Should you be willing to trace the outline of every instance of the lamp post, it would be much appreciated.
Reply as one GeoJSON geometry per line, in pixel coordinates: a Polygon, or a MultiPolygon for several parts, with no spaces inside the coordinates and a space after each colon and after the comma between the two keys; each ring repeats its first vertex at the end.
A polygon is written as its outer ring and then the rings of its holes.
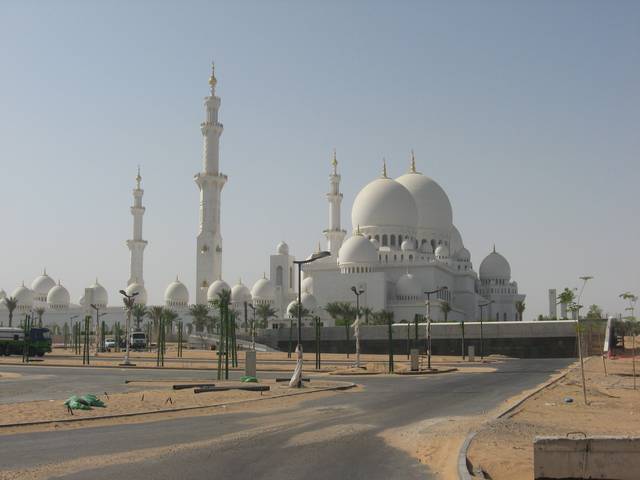
{"type": "Polygon", "coordinates": [[[297,345],[296,349],[298,364],[292,378],[292,382],[297,374],[299,375],[297,383],[298,388],[302,388],[302,367],[303,355],[301,341],[301,315],[302,311],[301,294],[301,277],[302,265],[307,264],[331,255],[331,253],[327,251],[319,251],[312,254],[305,260],[294,261],[293,263],[297,265],[298,269],[298,294],[297,317],[298,320],[297,345]]]}
{"type": "Polygon", "coordinates": [[[585,287],[587,282],[594,278],[591,276],[582,276],[578,278],[583,281],[583,283],[579,293],[577,301],[575,305],[577,328],[578,350],[581,368],[582,385],[583,389],[583,394],[585,405],[588,405],[584,369],[583,354],[582,352],[580,324],[580,316],[579,312],[581,307],[580,301],[585,287]]]}
{"type": "Polygon", "coordinates": [[[355,285],[350,288],[356,297],[356,317],[354,325],[354,334],[356,341],[356,360],[355,364],[356,368],[360,368],[360,354],[359,331],[359,324],[360,320],[359,315],[360,314],[359,297],[366,291],[363,289],[358,289],[355,285]]]}
{"type": "Polygon", "coordinates": [[[91,308],[95,310],[96,314],[96,356],[99,350],[99,331],[100,327],[99,322],[100,315],[99,314],[99,307],[94,304],[90,304],[91,308]]]}
{"type": "Polygon", "coordinates": [[[252,350],[255,350],[255,324],[256,310],[255,306],[251,303],[246,303],[247,307],[251,308],[251,309],[253,313],[253,317],[251,327],[251,340],[252,350]]]}
{"type": "Polygon", "coordinates": [[[430,371],[431,367],[431,311],[430,296],[438,293],[442,291],[448,290],[448,287],[444,286],[432,291],[423,292],[427,297],[426,305],[427,309],[427,356],[428,362],[427,367],[430,371]]]}
{"type": "Polygon", "coordinates": [[[481,360],[483,360],[484,354],[484,350],[483,329],[483,314],[484,308],[494,303],[493,299],[492,301],[479,305],[481,314],[480,317],[480,336],[481,334],[480,350],[481,360]]]}
{"type": "Polygon", "coordinates": [[[126,324],[125,345],[125,356],[122,364],[120,365],[128,366],[132,365],[129,360],[130,338],[130,325],[131,319],[132,309],[135,303],[135,298],[140,292],[134,292],[130,295],[127,294],[125,290],[120,290],[119,293],[124,297],[123,300],[124,305],[127,312],[126,324]]]}

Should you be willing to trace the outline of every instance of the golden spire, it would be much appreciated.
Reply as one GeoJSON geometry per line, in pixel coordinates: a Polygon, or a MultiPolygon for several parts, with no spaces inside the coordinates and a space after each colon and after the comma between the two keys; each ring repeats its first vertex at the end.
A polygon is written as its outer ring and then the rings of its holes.
{"type": "Polygon", "coordinates": [[[385,157],[383,157],[383,170],[382,177],[384,178],[388,178],[387,174],[387,170],[386,161],[385,157]]]}
{"type": "Polygon", "coordinates": [[[336,175],[337,173],[337,166],[338,164],[336,154],[336,149],[334,148],[333,150],[332,159],[331,163],[333,168],[333,174],[336,175]]]}
{"type": "Polygon", "coordinates": [[[411,151],[411,167],[410,172],[413,173],[417,173],[416,169],[415,156],[413,149],[411,151]]]}
{"type": "Polygon", "coordinates": [[[215,67],[214,62],[212,62],[211,67],[211,74],[208,82],[211,88],[212,95],[214,93],[215,87],[217,83],[217,80],[215,76],[215,67]]]}

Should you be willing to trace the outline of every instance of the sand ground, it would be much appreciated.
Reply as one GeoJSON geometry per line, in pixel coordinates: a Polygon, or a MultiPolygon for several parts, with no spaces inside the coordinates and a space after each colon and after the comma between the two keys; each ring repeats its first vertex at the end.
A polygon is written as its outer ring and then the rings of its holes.
{"type": "MultiPolygon", "coordinates": [[[[535,436],[548,435],[566,436],[572,432],[589,435],[637,435],[640,430],[640,378],[637,379],[637,390],[633,390],[632,362],[629,357],[606,361],[607,375],[601,357],[591,357],[585,363],[588,405],[584,404],[580,371],[576,364],[565,378],[536,394],[508,416],[483,426],[472,442],[469,451],[469,459],[475,468],[481,468],[494,480],[516,480],[533,478],[533,441],[535,436]],[[565,402],[570,398],[572,403],[565,402]]],[[[640,362],[635,366],[640,376],[640,362]]]]}

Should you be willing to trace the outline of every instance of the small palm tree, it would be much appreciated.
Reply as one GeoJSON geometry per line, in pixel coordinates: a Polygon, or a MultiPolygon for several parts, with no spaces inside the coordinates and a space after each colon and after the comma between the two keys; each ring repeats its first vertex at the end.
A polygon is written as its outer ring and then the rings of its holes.
{"type": "Polygon", "coordinates": [[[297,319],[298,317],[298,310],[300,310],[300,318],[303,319],[309,317],[311,312],[303,306],[297,303],[295,304],[290,306],[290,307],[287,313],[292,319],[297,319]]]}
{"type": "Polygon", "coordinates": [[[269,304],[265,303],[266,304],[261,304],[257,306],[256,310],[256,314],[261,318],[260,328],[266,328],[268,324],[268,320],[273,317],[277,315],[277,311],[269,304]]]}
{"type": "Polygon", "coordinates": [[[369,307],[361,307],[361,312],[364,317],[364,322],[365,324],[369,324],[369,316],[373,314],[373,310],[369,307]]]}
{"type": "Polygon", "coordinates": [[[38,318],[38,328],[42,328],[42,318],[45,312],[45,308],[41,307],[39,307],[35,309],[35,313],[37,314],[38,318]]]}
{"type": "Polygon", "coordinates": [[[444,322],[448,322],[448,315],[450,311],[451,313],[452,308],[449,303],[449,302],[444,301],[440,303],[440,308],[444,316],[444,322]]]}
{"type": "MultiPolygon", "coordinates": [[[[134,318],[135,326],[138,331],[143,320],[148,314],[148,310],[146,306],[138,303],[134,303],[131,311],[134,318]]],[[[132,298],[131,301],[135,301],[132,298]]],[[[126,301],[125,304],[126,306],[126,301]]]]}
{"type": "Polygon", "coordinates": [[[179,318],[179,315],[174,311],[170,309],[166,308],[164,310],[164,318],[163,318],[165,326],[165,335],[169,334],[171,333],[174,322],[179,318]]]}
{"type": "Polygon", "coordinates": [[[189,315],[194,319],[193,322],[195,326],[196,332],[202,332],[209,321],[209,307],[206,305],[199,304],[195,305],[191,305],[189,308],[189,315]]]}
{"type": "Polygon", "coordinates": [[[17,307],[18,303],[17,299],[14,297],[9,297],[5,299],[5,305],[8,310],[9,314],[9,327],[12,327],[13,313],[17,307]]]}
{"type": "Polygon", "coordinates": [[[521,321],[523,321],[523,311],[524,313],[526,307],[525,302],[521,301],[517,301],[515,304],[515,307],[519,317],[520,322],[521,321]]]}
{"type": "Polygon", "coordinates": [[[147,309],[147,317],[151,319],[153,323],[153,327],[156,331],[156,339],[160,338],[159,337],[159,327],[161,322],[163,318],[165,309],[161,306],[153,306],[147,309]]]}

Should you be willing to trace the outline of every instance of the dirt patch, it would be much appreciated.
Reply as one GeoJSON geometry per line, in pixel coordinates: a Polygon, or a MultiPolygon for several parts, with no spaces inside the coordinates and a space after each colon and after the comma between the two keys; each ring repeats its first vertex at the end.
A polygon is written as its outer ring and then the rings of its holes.
{"type": "Polygon", "coordinates": [[[22,375],[18,373],[6,372],[0,372],[0,381],[5,380],[15,379],[21,377],[22,375]]]}
{"type": "Polygon", "coordinates": [[[374,429],[375,425],[361,424],[342,424],[304,432],[291,437],[285,446],[290,447],[301,446],[335,440],[341,437],[347,436],[362,432],[368,431],[374,429]]]}
{"type": "Polygon", "coordinates": [[[546,435],[565,436],[572,432],[579,432],[588,435],[615,435],[636,434],[640,429],[640,381],[638,381],[638,390],[633,390],[633,378],[620,375],[631,372],[631,359],[607,361],[608,376],[605,376],[602,359],[594,357],[584,364],[589,405],[584,405],[579,366],[574,366],[565,378],[545,389],[526,401],[509,416],[490,423],[482,428],[471,443],[468,456],[474,467],[483,469],[495,480],[533,479],[533,441],[535,436],[546,435]]]}
{"type": "MultiPolygon", "coordinates": [[[[0,405],[0,427],[17,423],[42,422],[53,422],[38,429],[57,429],[60,424],[54,423],[71,419],[76,420],[115,415],[137,414],[139,413],[165,415],[174,410],[189,409],[263,398],[278,398],[277,402],[289,396],[300,396],[301,390],[289,388],[286,384],[265,380],[259,384],[271,386],[268,392],[256,392],[236,390],[195,394],[193,389],[172,391],[171,385],[154,385],[150,388],[140,392],[99,395],[100,399],[106,403],[106,408],[97,407],[90,410],[74,410],[72,416],[61,400],[37,401],[16,403],[0,405]]],[[[309,385],[305,385],[304,392],[316,391],[345,384],[342,382],[319,381],[309,385]]],[[[244,386],[249,385],[238,382],[215,382],[220,386],[244,386]]],[[[2,428],[0,434],[4,434],[8,428],[13,433],[22,426],[2,428]]],[[[125,417],[118,419],[119,423],[129,423],[129,419],[138,417],[125,417]]],[[[79,422],[85,425],[95,425],[95,423],[79,422]]]]}

